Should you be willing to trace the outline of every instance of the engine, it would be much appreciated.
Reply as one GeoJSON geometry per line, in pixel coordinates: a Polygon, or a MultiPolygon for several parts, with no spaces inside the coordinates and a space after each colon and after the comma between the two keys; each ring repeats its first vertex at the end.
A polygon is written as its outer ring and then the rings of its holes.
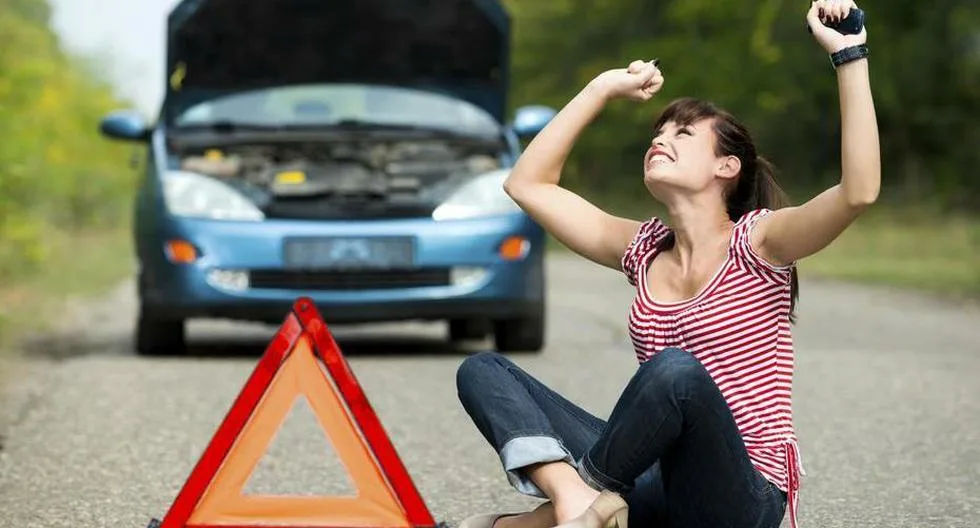
{"type": "Polygon", "coordinates": [[[485,146],[458,145],[443,141],[398,141],[366,144],[350,142],[328,143],[287,143],[236,145],[220,148],[197,148],[180,153],[180,168],[225,180],[255,199],[268,216],[318,218],[361,216],[426,216],[458,186],[474,176],[499,168],[499,162],[494,151],[485,146]]]}

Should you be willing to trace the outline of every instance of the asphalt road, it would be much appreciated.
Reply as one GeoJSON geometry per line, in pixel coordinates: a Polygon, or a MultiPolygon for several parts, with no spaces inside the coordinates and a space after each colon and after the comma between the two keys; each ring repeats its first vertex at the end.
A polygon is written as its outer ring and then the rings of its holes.
{"type": "MultiPolygon", "coordinates": [[[[798,364],[795,398],[796,417],[806,471],[801,508],[802,527],[980,527],[980,311],[907,294],[841,285],[804,282],[796,336],[798,364]]],[[[125,284],[103,300],[69,304],[61,329],[26,344],[26,363],[0,365],[8,379],[0,405],[0,527],[33,528],[144,527],[150,518],[164,514],[273,333],[274,328],[206,323],[192,324],[193,357],[151,360],[130,353],[130,335],[135,303],[131,284],[125,284]]],[[[435,518],[453,524],[469,513],[531,507],[538,501],[519,496],[508,487],[496,459],[458,405],[454,385],[455,370],[466,354],[487,344],[455,349],[442,344],[442,325],[414,324],[335,329],[336,336],[435,518]]],[[[572,258],[557,255],[550,260],[548,348],[540,355],[513,355],[519,363],[592,412],[605,416],[636,365],[625,336],[625,311],[632,293],[620,275],[572,258]]],[[[348,485],[305,409],[299,408],[286,424],[246,491],[299,494],[343,491],[348,485]]]]}

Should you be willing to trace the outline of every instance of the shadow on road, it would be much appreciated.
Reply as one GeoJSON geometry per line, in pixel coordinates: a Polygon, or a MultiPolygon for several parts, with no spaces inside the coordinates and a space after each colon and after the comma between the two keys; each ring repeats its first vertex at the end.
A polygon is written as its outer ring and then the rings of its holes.
{"type": "MultiPolygon", "coordinates": [[[[434,338],[404,337],[393,336],[373,337],[360,335],[347,337],[335,336],[338,345],[345,356],[353,357],[364,356],[380,357],[389,356],[440,356],[467,355],[487,348],[487,345],[480,347],[480,343],[453,344],[447,341],[434,338]]],[[[256,340],[200,339],[190,343],[184,356],[196,358],[259,358],[264,352],[269,340],[256,340]]]]}
{"type": "MultiPolygon", "coordinates": [[[[341,326],[331,329],[344,356],[356,357],[361,356],[384,357],[407,356],[411,357],[469,355],[493,347],[490,340],[451,343],[437,325],[420,330],[416,328],[399,329],[356,326],[352,328],[341,326]]],[[[26,355],[54,360],[65,360],[87,356],[104,356],[137,355],[133,345],[132,330],[107,333],[63,332],[38,335],[25,339],[19,346],[26,355]]],[[[248,325],[238,328],[205,328],[189,333],[187,349],[172,356],[194,359],[234,358],[243,359],[258,359],[263,353],[278,328],[248,325]]]]}

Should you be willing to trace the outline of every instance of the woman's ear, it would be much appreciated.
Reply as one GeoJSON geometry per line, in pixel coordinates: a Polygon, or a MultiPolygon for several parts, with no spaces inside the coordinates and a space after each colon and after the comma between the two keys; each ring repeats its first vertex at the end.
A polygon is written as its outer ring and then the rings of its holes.
{"type": "Polygon", "coordinates": [[[741,169],[741,161],[737,156],[732,155],[719,158],[719,164],[715,173],[720,177],[728,179],[735,178],[739,173],[741,169]]]}

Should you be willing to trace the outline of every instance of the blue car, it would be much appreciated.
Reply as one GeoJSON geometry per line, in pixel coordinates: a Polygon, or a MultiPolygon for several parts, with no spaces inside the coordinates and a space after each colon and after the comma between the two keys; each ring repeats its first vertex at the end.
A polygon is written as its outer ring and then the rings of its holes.
{"type": "Polygon", "coordinates": [[[556,113],[543,105],[519,108],[509,119],[506,104],[510,31],[508,14],[496,0],[184,0],[168,15],[167,88],[157,121],[150,126],[134,111],[116,111],[102,119],[101,130],[107,137],[147,144],[146,161],[136,197],[134,231],[138,265],[139,312],[135,343],[138,354],[179,354],[186,346],[185,324],[189,319],[215,318],[279,324],[299,295],[312,297],[328,324],[412,320],[447,321],[449,340],[493,338],[499,351],[536,351],[542,349],[545,332],[544,232],[504,192],[501,185],[520,153],[520,141],[538,133],[556,113]]]}

